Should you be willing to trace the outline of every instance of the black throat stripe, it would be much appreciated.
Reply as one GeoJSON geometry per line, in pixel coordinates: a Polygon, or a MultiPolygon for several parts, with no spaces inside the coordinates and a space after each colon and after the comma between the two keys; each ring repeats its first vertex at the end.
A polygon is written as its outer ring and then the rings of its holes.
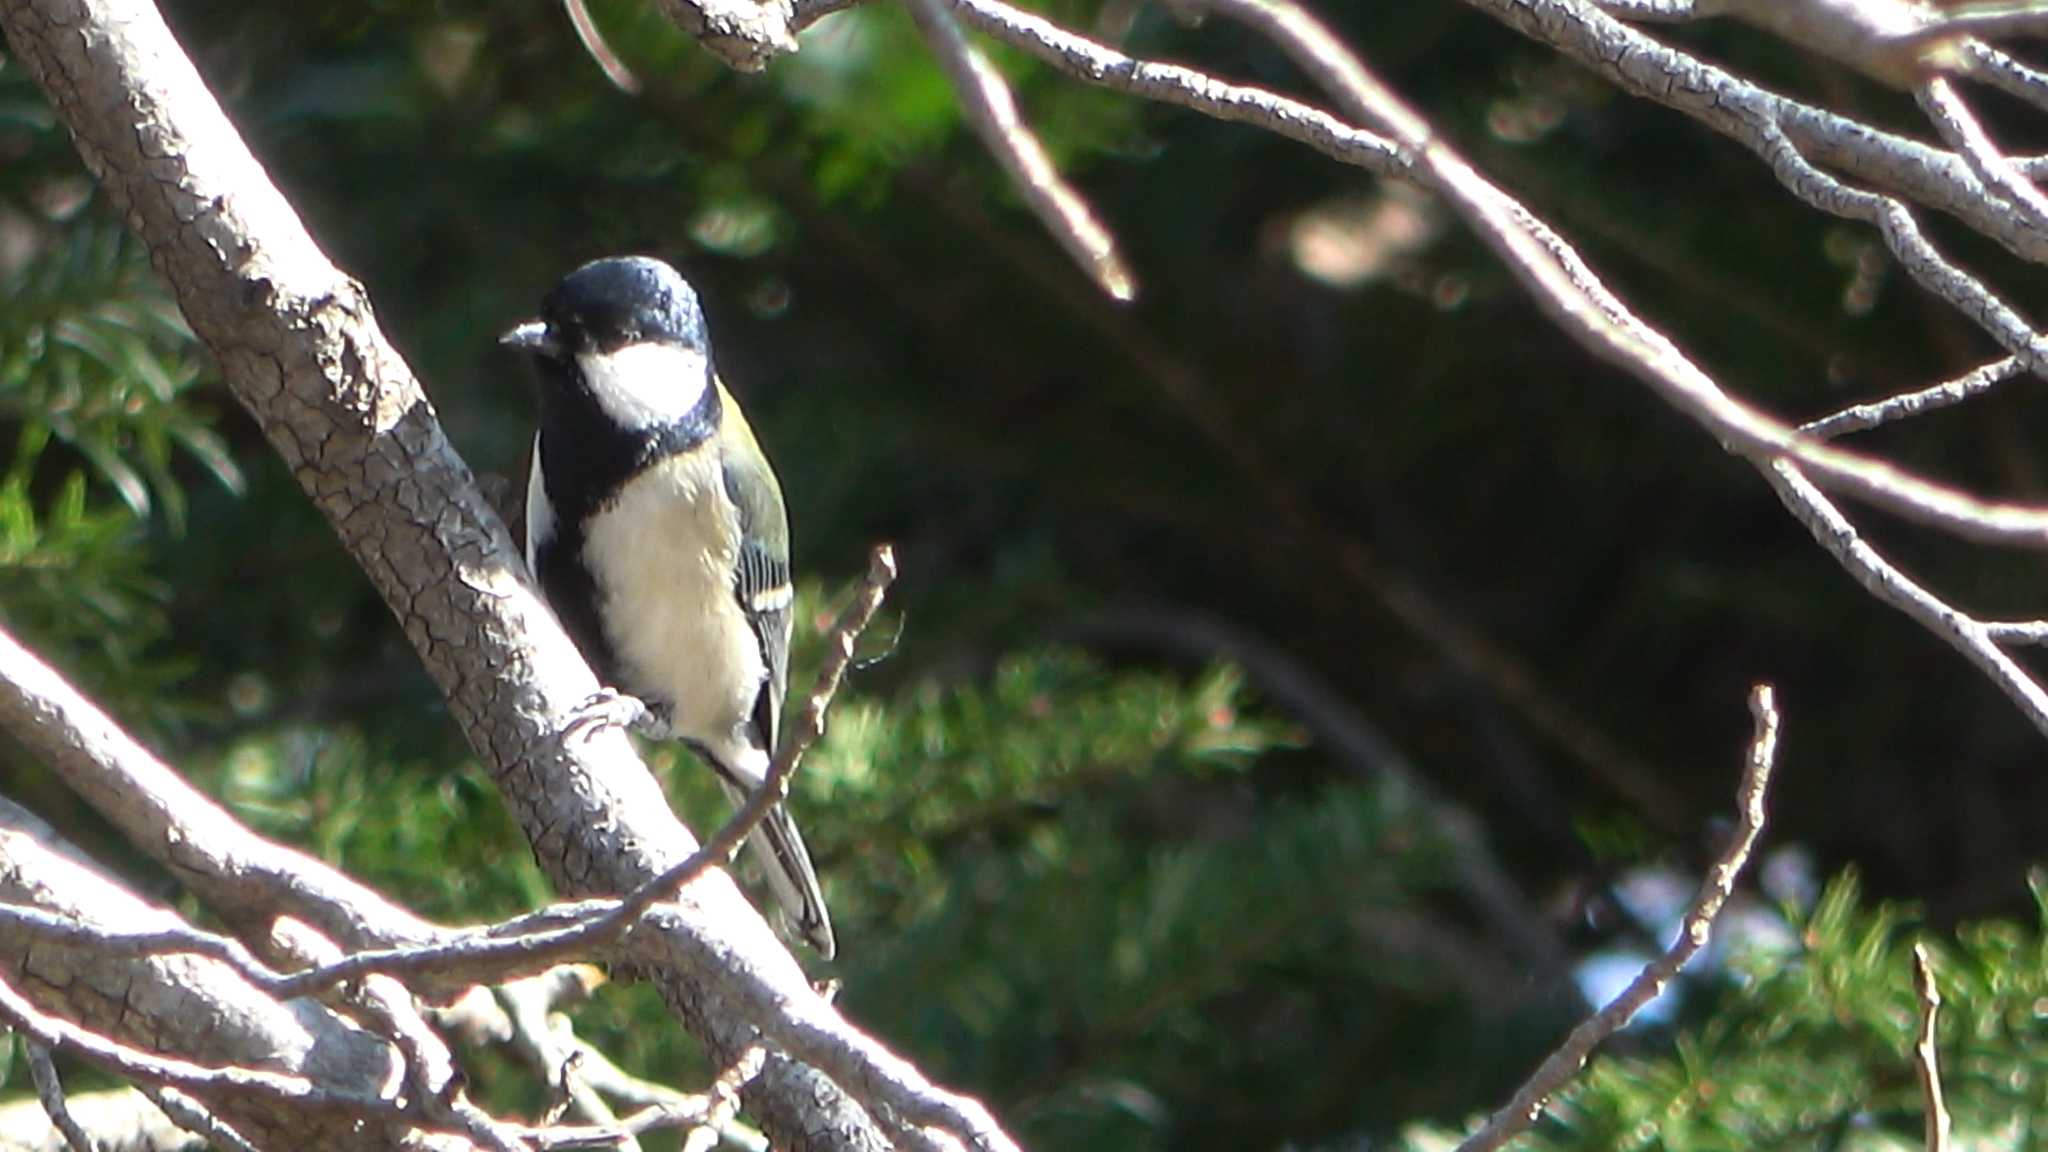
{"type": "Polygon", "coordinates": [[[620,669],[602,625],[596,581],[582,560],[588,522],[618,495],[628,481],[662,460],[701,447],[717,432],[723,406],[716,385],[707,386],[699,403],[682,419],[657,428],[624,429],[602,411],[573,364],[544,361],[537,465],[541,470],[545,495],[555,519],[553,536],[535,548],[536,574],[548,603],[601,681],[617,687],[620,669]]]}

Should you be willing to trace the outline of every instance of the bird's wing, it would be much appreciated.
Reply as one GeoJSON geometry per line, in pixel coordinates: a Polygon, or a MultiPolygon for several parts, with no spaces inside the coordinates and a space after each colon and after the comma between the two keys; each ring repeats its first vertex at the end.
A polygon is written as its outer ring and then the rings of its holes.
{"type": "MultiPolygon", "coordinates": [[[[758,766],[714,765],[734,803],[742,802],[746,790],[759,785],[779,747],[779,722],[785,693],[793,604],[786,513],[778,483],[735,404],[722,392],[728,438],[738,450],[723,454],[724,487],[737,512],[740,541],[734,593],[761,646],[768,675],[755,704],[754,719],[764,755],[752,758],[758,766]]],[[[823,894],[806,846],[785,807],[774,808],[750,837],[765,864],[771,888],[801,934],[829,961],[836,953],[836,944],[823,894]]]]}
{"type": "Polygon", "coordinates": [[[772,757],[778,748],[780,719],[785,692],[793,604],[786,514],[778,482],[754,443],[752,434],[737,406],[727,399],[724,419],[732,423],[727,436],[753,451],[729,451],[723,455],[723,476],[727,494],[738,512],[739,552],[734,590],[742,611],[760,643],[768,678],[756,703],[754,720],[765,751],[772,757]]]}

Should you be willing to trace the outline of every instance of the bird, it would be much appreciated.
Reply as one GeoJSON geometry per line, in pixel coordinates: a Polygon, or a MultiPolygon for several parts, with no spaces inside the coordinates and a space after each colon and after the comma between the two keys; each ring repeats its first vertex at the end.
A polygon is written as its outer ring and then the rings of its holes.
{"type": "MultiPolygon", "coordinates": [[[[649,256],[613,256],[576,267],[544,297],[540,318],[517,325],[499,339],[531,360],[539,383],[539,412],[527,487],[525,558],[550,608],[605,687],[581,706],[572,724],[619,725],[658,741],[680,740],[711,768],[735,804],[761,784],[778,744],[793,607],[787,516],[779,483],[738,405],[719,376],[698,294],[672,265],[649,256]]],[[[788,924],[825,959],[832,960],[837,946],[815,868],[792,815],[777,804],[749,837],[788,924]]]]}

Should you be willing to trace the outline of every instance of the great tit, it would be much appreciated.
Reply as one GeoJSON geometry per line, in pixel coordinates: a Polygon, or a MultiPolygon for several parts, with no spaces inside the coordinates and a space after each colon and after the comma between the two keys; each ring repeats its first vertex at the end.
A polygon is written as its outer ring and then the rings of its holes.
{"type": "MultiPolygon", "coordinates": [[[[735,803],[762,781],[776,747],[785,688],[793,601],[785,508],[778,482],[735,401],[719,379],[697,295],[681,275],[661,260],[636,256],[599,259],[568,274],[544,299],[541,319],[514,327],[500,342],[530,355],[539,377],[540,408],[526,501],[526,557],[548,603],[608,690],[586,703],[581,718],[628,725],[649,738],[683,740],[712,768],[735,803]]],[[[750,837],[775,895],[799,934],[828,960],[836,949],[827,911],[808,851],[791,816],[778,805],[750,837]]]]}

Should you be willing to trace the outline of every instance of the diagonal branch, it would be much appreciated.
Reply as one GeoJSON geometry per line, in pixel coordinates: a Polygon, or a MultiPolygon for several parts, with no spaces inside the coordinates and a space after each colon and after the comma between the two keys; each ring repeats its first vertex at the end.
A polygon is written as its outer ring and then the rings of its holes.
{"type": "Polygon", "coordinates": [[[1716,918],[1726,902],[1761,833],[1765,820],[1765,802],[1777,750],[1779,718],[1772,687],[1758,684],[1749,697],[1754,730],[1737,795],[1738,823],[1730,842],[1704,879],[1675,940],[1664,953],[1650,962],[1610,1003],[1576,1027],[1505,1104],[1476,1132],[1460,1144],[1455,1152],[1493,1152],[1532,1126],[1542,1114],[1549,1099],[1571,1081],[1601,1043],[1627,1025],[1641,1009],[1656,998],[1708,941],[1716,918]]]}
{"type": "Polygon", "coordinates": [[[74,1152],[95,1152],[95,1142],[70,1111],[61,1079],[45,1044],[32,1040],[26,1044],[26,1054],[32,1083],[40,1102],[53,1126],[60,1131],[74,1152]]]}
{"type": "Polygon", "coordinates": [[[1986,364],[1958,378],[1920,390],[1889,397],[1881,401],[1857,405],[1802,424],[1799,432],[1817,439],[1826,439],[1867,430],[1889,423],[1960,404],[2024,373],[2027,365],[2017,355],[1986,364]]]}
{"type": "Polygon", "coordinates": [[[1077,191],[1064,180],[1016,106],[1014,94],[996,67],[968,42],[942,0],[905,0],[914,22],[951,82],[968,120],[1013,181],[1029,207],[1072,257],[1109,296],[1124,302],[1136,294],[1133,277],[1117,251],[1112,237],[1077,191]]]}
{"type": "MultiPolygon", "coordinates": [[[[258,836],[155,756],[42,660],[0,629],[0,726],[58,773],[61,779],[123,833],[127,840],[162,863],[228,921],[263,937],[273,916],[288,914],[316,925],[332,937],[359,947],[430,942],[445,933],[321,861],[258,836]]],[[[232,963],[255,959],[237,944],[209,954],[232,963]]]]}

